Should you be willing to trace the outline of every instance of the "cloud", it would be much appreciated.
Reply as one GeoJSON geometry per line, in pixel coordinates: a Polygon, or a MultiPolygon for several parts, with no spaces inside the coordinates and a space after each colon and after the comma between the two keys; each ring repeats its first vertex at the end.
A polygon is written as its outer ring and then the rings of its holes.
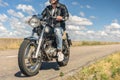
{"type": "Polygon", "coordinates": [[[111,23],[111,25],[106,26],[106,30],[107,29],[111,30],[120,29],[120,25],[117,23],[111,23]]]}
{"type": "Polygon", "coordinates": [[[31,28],[27,26],[29,25],[24,22],[30,18],[30,16],[26,16],[25,18],[25,16],[22,12],[18,12],[11,9],[10,9],[7,11],[10,16],[8,18],[6,14],[0,14],[0,18],[2,18],[2,21],[0,21],[0,33],[1,31],[0,37],[18,37],[16,38],[21,37],[25,37],[31,34],[31,32],[30,34],[31,28]],[[7,28],[5,25],[6,25],[6,22],[8,26],[9,24],[9,31],[7,28]]]}
{"type": "Polygon", "coordinates": [[[112,23],[110,25],[105,26],[105,30],[104,31],[108,34],[108,36],[111,36],[113,39],[116,39],[116,40],[119,39],[120,40],[120,24],[117,23],[112,23]],[[116,39],[116,38],[118,38],[116,39]]]}
{"type": "Polygon", "coordinates": [[[76,2],[72,2],[72,5],[78,5],[80,3],[76,2]]]}
{"type": "Polygon", "coordinates": [[[90,5],[86,5],[86,8],[90,9],[92,7],[90,5]]]}
{"type": "Polygon", "coordinates": [[[101,36],[108,36],[108,34],[104,31],[99,31],[98,34],[99,32],[101,36]]]}
{"type": "Polygon", "coordinates": [[[6,27],[5,29],[5,26],[3,25],[4,24],[0,22],[0,37],[8,37],[9,36],[9,32],[6,27]]]}
{"type": "Polygon", "coordinates": [[[10,9],[7,11],[9,15],[10,14],[12,16],[20,18],[23,18],[25,16],[20,12],[15,12],[14,10],[10,9]]]}
{"type": "Polygon", "coordinates": [[[4,24],[0,23],[0,32],[3,33],[1,32],[6,32],[8,30],[2,25],[4,24]]]}
{"type": "Polygon", "coordinates": [[[9,17],[5,14],[0,14],[0,22],[5,22],[8,18],[9,17]]]}
{"type": "Polygon", "coordinates": [[[80,16],[83,17],[85,16],[85,13],[84,12],[80,12],[80,16]]]}
{"type": "MultiPolygon", "coordinates": [[[[29,26],[28,28],[28,26],[25,22],[25,21],[27,17],[20,18],[12,16],[9,20],[9,24],[12,30],[11,35],[13,37],[24,37],[30,35],[30,30],[31,30],[29,26]]],[[[17,13],[17,12],[16,11],[16,13],[17,13]]]]}
{"type": "Polygon", "coordinates": [[[44,5],[46,6],[50,5],[50,4],[49,0],[47,2],[46,1],[44,5]]]}
{"type": "Polygon", "coordinates": [[[90,21],[90,20],[86,18],[82,18],[77,16],[73,16],[71,14],[67,24],[69,25],[73,25],[77,26],[75,25],[80,26],[89,26],[94,24],[90,21]]]}
{"type": "Polygon", "coordinates": [[[94,16],[90,16],[90,19],[96,19],[96,17],[94,16]]]}
{"type": "Polygon", "coordinates": [[[31,5],[19,4],[16,8],[19,10],[21,10],[26,13],[31,14],[35,13],[36,11],[35,10],[31,5]]]}
{"type": "Polygon", "coordinates": [[[85,31],[87,30],[86,26],[90,26],[94,24],[90,21],[90,20],[86,18],[82,18],[78,16],[74,16],[70,14],[70,17],[68,21],[67,22],[67,26],[66,27],[67,31],[69,34],[71,39],[74,40],[80,40],[82,36],[85,36],[86,35],[85,31]]]}
{"type": "Polygon", "coordinates": [[[5,26],[4,27],[4,23],[8,20],[8,16],[5,14],[0,14],[0,37],[8,37],[9,33],[9,32],[5,26]]]}
{"type": "Polygon", "coordinates": [[[1,31],[0,37],[14,37],[18,38],[19,37],[24,37],[32,35],[31,34],[31,27],[29,26],[28,28],[28,24],[24,23],[31,17],[29,15],[34,13],[35,11],[35,9],[30,5],[19,4],[16,8],[17,9],[19,9],[15,11],[16,10],[11,9],[7,10],[7,14],[9,15],[4,14],[0,14],[0,20],[1,18],[0,23],[0,33],[1,31]],[[24,16],[26,15],[26,12],[28,16],[24,16]],[[6,28],[9,26],[9,29],[6,28]],[[23,11],[20,11],[18,10],[22,10],[23,11]]]}
{"type": "Polygon", "coordinates": [[[0,6],[5,7],[9,5],[8,3],[3,1],[4,0],[0,0],[0,6]]]}
{"type": "Polygon", "coordinates": [[[111,24],[104,26],[104,29],[102,30],[96,30],[98,31],[87,29],[86,25],[87,26],[90,26],[94,24],[90,21],[90,20],[86,18],[82,18],[77,16],[73,16],[71,15],[66,27],[67,27],[67,32],[68,32],[71,39],[74,40],[85,40],[89,41],[87,40],[91,41],[89,40],[94,41],[116,41],[114,42],[120,41],[120,25],[117,20],[117,22],[112,22],[111,24]],[[85,20],[86,22],[83,21],[85,20]],[[87,24],[84,24],[85,23],[87,24]]]}
{"type": "Polygon", "coordinates": [[[84,6],[82,5],[80,5],[80,8],[84,8],[84,6]]]}
{"type": "Polygon", "coordinates": [[[89,34],[95,34],[95,31],[89,30],[86,32],[89,34]]]}
{"type": "Polygon", "coordinates": [[[118,21],[119,20],[115,19],[111,22],[116,23],[118,23],[118,21]]]}
{"type": "Polygon", "coordinates": [[[72,25],[67,25],[67,30],[72,31],[79,31],[82,30],[80,31],[84,30],[82,31],[86,30],[85,26],[75,26],[74,24],[72,25]]]}

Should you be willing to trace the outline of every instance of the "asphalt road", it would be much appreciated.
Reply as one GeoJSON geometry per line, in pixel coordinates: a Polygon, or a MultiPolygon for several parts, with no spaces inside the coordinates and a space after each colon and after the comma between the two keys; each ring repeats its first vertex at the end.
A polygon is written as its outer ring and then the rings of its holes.
{"type": "Polygon", "coordinates": [[[18,53],[18,50],[14,50],[0,51],[0,80],[59,80],[57,79],[62,80],[64,80],[62,76],[62,78],[60,77],[59,76],[61,72],[64,73],[65,76],[70,75],[71,75],[78,70],[84,66],[85,66],[94,62],[97,60],[102,58],[115,52],[116,52],[120,51],[120,45],[103,45],[101,46],[91,46],[75,47],[71,47],[71,51],[70,60],[67,66],[63,67],[59,67],[55,61],[51,62],[47,62],[45,64],[45,62],[43,63],[41,68],[39,72],[40,73],[35,76],[31,77],[27,77],[23,75],[20,71],[18,67],[17,57],[18,53]]]}

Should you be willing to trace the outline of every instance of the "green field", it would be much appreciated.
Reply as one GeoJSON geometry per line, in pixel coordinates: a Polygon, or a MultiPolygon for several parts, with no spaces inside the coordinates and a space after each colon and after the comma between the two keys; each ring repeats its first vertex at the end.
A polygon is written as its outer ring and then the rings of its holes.
{"type": "MultiPolygon", "coordinates": [[[[0,50],[14,49],[18,49],[23,40],[24,39],[10,38],[0,38],[0,50]]],[[[106,42],[92,41],[72,41],[72,47],[77,46],[84,46],[88,45],[86,46],[99,45],[106,45],[115,44],[119,44],[120,42],[106,42]]]]}
{"type": "Polygon", "coordinates": [[[120,42],[109,42],[97,41],[72,41],[73,45],[71,46],[90,46],[94,45],[92,46],[97,45],[107,45],[116,44],[120,44],[120,42]]]}
{"type": "Polygon", "coordinates": [[[97,62],[93,64],[88,66],[89,67],[83,67],[82,70],[81,70],[75,74],[71,76],[70,76],[65,80],[120,80],[120,52],[113,54],[108,57],[103,59],[104,60],[98,61],[97,62]]]}
{"type": "Polygon", "coordinates": [[[23,39],[10,38],[1,38],[0,41],[0,50],[15,49],[18,49],[23,40],[23,39]]]}

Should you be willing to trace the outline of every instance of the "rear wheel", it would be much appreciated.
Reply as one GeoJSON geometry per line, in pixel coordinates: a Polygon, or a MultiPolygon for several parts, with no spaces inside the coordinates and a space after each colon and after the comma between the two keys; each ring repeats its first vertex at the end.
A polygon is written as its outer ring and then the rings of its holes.
{"type": "Polygon", "coordinates": [[[26,75],[27,76],[32,76],[37,74],[38,73],[41,66],[41,55],[38,56],[38,58],[35,58],[35,54],[37,46],[34,41],[24,40],[20,47],[18,55],[18,61],[19,67],[22,73],[26,75]]]}
{"type": "Polygon", "coordinates": [[[58,62],[59,66],[66,66],[68,63],[70,55],[70,50],[67,40],[63,40],[63,51],[62,51],[64,55],[64,60],[61,62],[58,61],[58,58],[57,60],[57,64],[58,62]]]}

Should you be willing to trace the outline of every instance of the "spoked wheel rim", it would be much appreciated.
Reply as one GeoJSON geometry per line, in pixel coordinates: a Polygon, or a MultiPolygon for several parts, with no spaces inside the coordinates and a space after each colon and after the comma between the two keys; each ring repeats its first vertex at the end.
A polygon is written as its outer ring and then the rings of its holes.
{"type": "Polygon", "coordinates": [[[36,70],[37,69],[38,69],[40,62],[40,57],[36,58],[35,57],[36,48],[37,46],[35,44],[31,43],[30,42],[26,48],[24,58],[24,63],[26,67],[26,69],[30,72],[35,72],[36,70]]]}

